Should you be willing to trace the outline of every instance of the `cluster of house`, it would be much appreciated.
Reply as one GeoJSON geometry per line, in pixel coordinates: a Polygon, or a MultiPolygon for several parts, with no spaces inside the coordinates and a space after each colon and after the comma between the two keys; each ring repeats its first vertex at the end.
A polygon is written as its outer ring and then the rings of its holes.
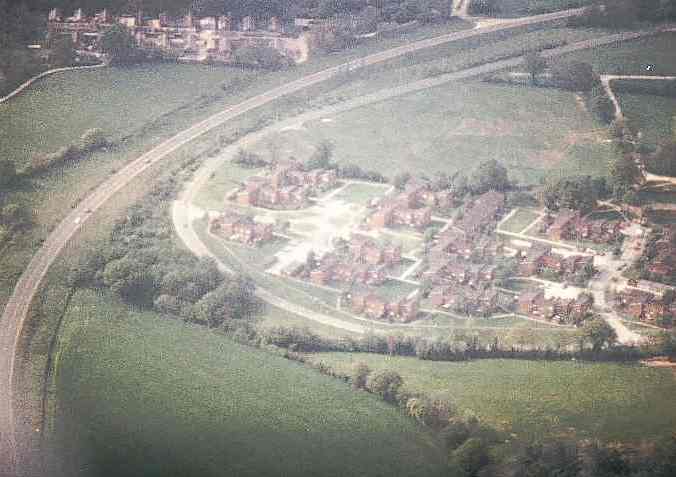
{"type": "Polygon", "coordinates": [[[351,308],[354,313],[362,314],[374,319],[386,319],[395,321],[408,322],[415,320],[418,315],[420,307],[420,300],[419,293],[416,291],[407,297],[391,300],[385,299],[373,293],[354,294],[351,298],[351,308]]]}
{"type": "Polygon", "coordinates": [[[232,211],[228,211],[210,219],[209,230],[227,239],[249,245],[255,246],[266,242],[272,240],[273,236],[273,228],[272,224],[257,223],[251,216],[237,213],[232,211]]]}
{"type": "Polygon", "coordinates": [[[617,220],[592,220],[587,217],[583,217],[579,211],[568,209],[562,209],[555,215],[548,214],[540,224],[540,232],[547,235],[554,240],[588,240],[597,243],[608,243],[613,242],[618,238],[622,226],[622,222],[617,220]]]}
{"type": "Polygon", "coordinates": [[[428,298],[433,306],[457,311],[469,315],[487,316],[500,310],[510,309],[514,299],[492,286],[496,276],[496,267],[493,262],[496,255],[503,253],[503,245],[487,235],[467,234],[451,227],[442,232],[427,254],[427,268],[418,275],[425,282],[433,284],[428,298]]]}
{"type": "Polygon", "coordinates": [[[547,298],[542,290],[524,292],[519,295],[517,305],[518,313],[534,318],[560,322],[561,323],[578,323],[584,319],[591,311],[593,306],[593,298],[590,294],[582,293],[576,298],[561,298],[557,297],[547,298]]]}
{"type": "Polygon", "coordinates": [[[550,246],[539,244],[533,244],[527,251],[523,252],[519,264],[519,274],[522,276],[530,276],[537,275],[546,270],[561,275],[570,275],[582,271],[590,273],[593,271],[594,257],[590,255],[572,255],[564,256],[553,253],[550,246]]]}
{"type": "Polygon", "coordinates": [[[504,193],[491,190],[475,198],[466,204],[463,216],[456,225],[469,234],[476,234],[491,231],[496,227],[498,220],[505,210],[506,200],[504,193]]]}
{"type": "Polygon", "coordinates": [[[667,298],[663,291],[654,293],[646,290],[645,287],[627,287],[615,294],[614,301],[615,308],[621,313],[626,314],[635,319],[655,324],[664,324],[663,318],[676,316],[676,303],[673,302],[671,297],[667,298]]]}
{"type": "Polygon", "coordinates": [[[673,225],[664,227],[662,236],[657,239],[653,244],[651,248],[651,257],[646,269],[653,279],[668,283],[672,283],[676,282],[676,226],[673,225]]]}
{"type": "Polygon", "coordinates": [[[241,189],[228,195],[228,199],[234,199],[239,205],[261,207],[273,209],[285,209],[289,210],[307,207],[309,198],[329,189],[334,188],[337,184],[337,176],[335,170],[315,169],[307,171],[299,161],[285,161],[277,164],[269,175],[262,176],[258,175],[250,177],[241,189]]]}
{"type": "Polygon", "coordinates": [[[412,179],[405,185],[405,189],[394,197],[386,197],[376,205],[376,209],[368,219],[368,225],[373,228],[378,228],[402,225],[419,229],[423,229],[429,226],[432,220],[432,214],[434,210],[446,210],[456,205],[456,198],[454,192],[450,190],[435,191],[429,182],[416,179],[412,179]]]}
{"type": "Polygon", "coordinates": [[[274,17],[263,23],[248,15],[238,21],[229,16],[195,17],[191,14],[176,18],[161,13],[157,18],[145,17],[140,11],[135,15],[112,16],[105,10],[90,16],[85,15],[81,9],[77,9],[72,17],[65,17],[57,8],[49,12],[48,30],[50,35],[70,35],[77,48],[94,52],[100,51],[101,38],[115,23],[125,26],[135,38],[138,46],[144,48],[179,52],[187,59],[232,62],[236,50],[243,47],[270,47],[296,62],[306,61],[309,51],[335,36],[336,24],[330,20],[298,18],[291,24],[274,17]]]}
{"type": "Polygon", "coordinates": [[[401,245],[387,244],[380,244],[369,237],[354,233],[339,249],[324,254],[318,260],[311,255],[305,263],[299,262],[292,263],[282,270],[282,275],[308,280],[318,285],[325,285],[332,282],[376,286],[381,285],[386,281],[388,269],[400,263],[402,251],[401,245]]]}

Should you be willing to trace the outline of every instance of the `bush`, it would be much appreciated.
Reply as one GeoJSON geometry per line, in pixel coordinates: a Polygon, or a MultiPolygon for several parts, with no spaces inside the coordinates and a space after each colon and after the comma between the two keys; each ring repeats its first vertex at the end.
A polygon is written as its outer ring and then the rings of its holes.
{"type": "Polygon", "coordinates": [[[386,401],[392,403],[397,402],[397,397],[403,383],[403,380],[397,372],[389,370],[384,370],[372,374],[368,377],[367,384],[367,389],[371,392],[380,396],[386,401]]]}

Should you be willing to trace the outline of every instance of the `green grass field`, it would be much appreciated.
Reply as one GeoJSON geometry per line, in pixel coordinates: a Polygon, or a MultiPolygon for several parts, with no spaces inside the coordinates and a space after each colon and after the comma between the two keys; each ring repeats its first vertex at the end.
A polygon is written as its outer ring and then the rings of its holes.
{"type": "Polygon", "coordinates": [[[582,50],[565,56],[564,59],[588,62],[592,64],[596,72],[603,74],[634,75],[648,75],[663,76],[676,75],[676,55],[674,55],[673,46],[676,39],[676,32],[666,32],[659,35],[589,50],[582,50]],[[649,71],[645,69],[649,64],[655,67],[649,71]]]}
{"type": "Polygon", "coordinates": [[[112,299],[80,291],[69,308],[60,336],[56,380],[57,410],[53,436],[71,460],[64,469],[78,469],[78,475],[114,476],[125,475],[161,476],[196,475],[204,476],[341,475],[436,475],[443,460],[431,436],[418,429],[396,409],[367,394],[354,392],[345,384],[277,356],[241,346],[203,328],[161,318],[150,312],[132,312],[112,299]]]}
{"type": "Polygon", "coordinates": [[[671,398],[676,391],[676,382],[670,370],[631,365],[597,363],[546,362],[511,360],[478,360],[470,362],[452,363],[421,361],[413,358],[360,354],[321,353],[312,356],[313,361],[322,361],[343,372],[348,372],[354,362],[363,361],[372,369],[395,369],[402,375],[407,389],[446,397],[454,402],[462,412],[470,411],[498,427],[505,427],[522,436],[576,435],[581,438],[595,438],[614,441],[636,441],[669,435],[676,424],[676,409],[671,398]]]}
{"type": "MultiPolygon", "coordinates": [[[[500,0],[500,2],[492,2],[498,6],[493,12],[488,12],[489,16],[502,17],[516,17],[533,15],[552,12],[567,9],[580,7],[591,3],[591,0],[500,0]]],[[[470,6],[470,11],[477,11],[470,6]]]]}
{"type": "Polygon", "coordinates": [[[674,136],[673,129],[676,124],[674,118],[676,115],[676,97],[669,97],[645,94],[625,93],[620,93],[618,97],[622,111],[628,123],[641,132],[644,142],[653,146],[674,136]]]}
{"type": "Polygon", "coordinates": [[[509,232],[520,233],[541,215],[531,210],[520,208],[505,222],[501,225],[501,229],[509,232]]]}
{"type": "MultiPolygon", "coordinates": [[[[279,133],[284,143],[283,152],[305,160],[321,140],[332,140],[336,146],[334,156],[339,163],[355,163],[390,176],[403,172],[432,174],[438,171],[453,173],[470,169],[481,160],[496,158],[507,165],[513,178],[528,183],[536,183],[540,178],[553,170],[562,170],[604,175],[608,160],[614,152],[609,144],[605,143],[606,133],[592,115],[577,105],[575,94],[556,90],[489,85],[480,82],[447,85],[358,108],[318,121],[307,122],[304,128],[279,133]]],[[[263,154],[265,146],[263,141],[254,149],[263,154]]]]}

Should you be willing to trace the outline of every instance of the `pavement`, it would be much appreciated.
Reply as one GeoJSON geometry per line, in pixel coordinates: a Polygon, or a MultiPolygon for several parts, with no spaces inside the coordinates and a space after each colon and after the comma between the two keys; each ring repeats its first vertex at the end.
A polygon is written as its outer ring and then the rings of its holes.
{"type": "MultiPolygon", "coordinates": [[[[46,239],[21,276],[6,306],[0,322],[0,477],[12,477],[24,474],[29,467],[29,441],[26,437],[31,430],[26,430],[27,411],[30,407],[30,396],[19,397],[13,393],[17,362],[16,357],[24,325],[31,303],[51,265],[67,244],[87,221],[89,217],[136,178],[180,148],[205,133],[247,112],[267,104],[277,99],[322,82],[344,72],[375,64],[423,49],[492,32],[523,26],[559,20],[583,14],[585,10],[581,8],[548,14],[521,18],[482,28],[452,33],[418,41],[380,52],[311,74],[248,99],[211,116],[163,142],[123,168],[94,190],[74,208],[46,239]]],[[[448,80],[465,78],[515,66],[521,62],[520,57],[443,76],[448,80]]],[[[611,36],[596,42],[592,40],[562,48],[560,54],[627,39],[629,34],[625,33],[611,36]]],[[[426,80],[430,86],[444,83],[441,77],[426,80]]],[[[546,53],[552,57],[556,54],[553,50],[546,53]]]]}

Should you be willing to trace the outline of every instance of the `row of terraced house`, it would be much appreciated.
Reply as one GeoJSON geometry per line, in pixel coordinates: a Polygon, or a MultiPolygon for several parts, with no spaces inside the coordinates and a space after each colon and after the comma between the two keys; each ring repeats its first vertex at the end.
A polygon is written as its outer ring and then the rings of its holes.
{"type": "Polygon", "coordinates": [[[554,240],[588,240],[597,243],[607,243],[615,241],[619,236],[622,226],[622,222],[618,220],[608,220],[602,219],[594,220],[587,217],[583,217],[580,211],[568,209],[562,209],[554,215],[548,213],[540,224],[539,232],[547,235],[554,240]]]}
{"type": "Polygon", "coordinates": [[[228,199],[234,199],[239,205],[260,207],[274,209],[285,209],[290,210],[303,208],[309,205],[309,199],[336,186],[337,182],[337,176],[335,171],[322,169],[306,170],[300,162],[294,161],[285,161],[274,166],[270,174],[266,175],[257,175],[250,177],[244,185],[239,190],[229,194],[228,199]]]}
{"type": "Polygon", "coordinates": [[[190,14],[180,17],[172,17],[163,13],[156,17],[146,17],[140,10],[134,15],[111,16],[106,10],[87,16],[80,7],[71,17],[65,17],[59,9],[50,10],[48,20],[49,36],[66,35],[71,37],[77,49],[98,53],[103,35],[115,24],[124,25],[134,37],[139,47],[177,53],[185,59],[203,61],[207,60],[231,62],[237,49],[247,47],[270,47],[297,63],[305,61],[312,50],[335,37],[336,25],[334,20],[298,18],[291,22],[285,22],[274,16],[263,22],[251,16],[236,19],[228,15],[197,17],[190,14]]]}
{"type": "Polygon", "coordinates": [[[210,219],[209,230],[213,233],[217,234],[228,240],[239,242],[248,245],[257,246],[273,239],[273,228],[272,224],[262,223],[256,222],[251,216],[237,213],[232,211],[228,211],[210,219]]]}
{"type": "Polygon", "coordinates": [[[591,312],[593,304],[593,299],[591,295],[582,292],[577,298],[561,298],[557,297],[547,298],[542,290],[524,292],[519,295],[517,309],[519,313],[533,318],[546,320],[557,321],[561,323],[579,323],[591,312]]]}
{"type": "Polygon", "coordinates": [[[429,182],[416,179],[411,179],[405,186],[404,190],[393,197],[386,197],[377,204],[376,209],[369,218],[368,223],[370,227],[375,228],[398,226],[407,226],[421,230],[431,225],[433,211],[438,210],[442,211],[450,209],[456,205],[457,199],[453,191],[449,190],[438,191],[434,190],[429,182]]]}
{"type": "Polygon", "coordinates": [[[311,253],[305,263],[292,263],[282,271],[283,275],[310,281],[318,285],[325,285],[335,282],[375,286],[383,284],[387,278],[388,270],[397,265],[401,262],[402,246],[395,244],[380,244],[369,237],[359,234],[354,234],[343,244],[337,243],[338,249],[325,253],[318,260],[311,253]]]}

